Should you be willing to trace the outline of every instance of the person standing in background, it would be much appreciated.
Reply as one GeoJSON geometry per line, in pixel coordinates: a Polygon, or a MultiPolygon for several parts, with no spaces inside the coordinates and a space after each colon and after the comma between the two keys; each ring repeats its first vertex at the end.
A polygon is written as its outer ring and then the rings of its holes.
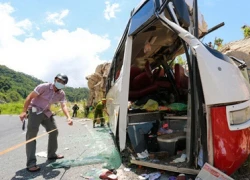
{"type": "Polygon", "coordinates": [[[76,104],[72,107],[73,113],[72,117],[77,117],[77,111],[79,110],[79,106],[76,104]]]}

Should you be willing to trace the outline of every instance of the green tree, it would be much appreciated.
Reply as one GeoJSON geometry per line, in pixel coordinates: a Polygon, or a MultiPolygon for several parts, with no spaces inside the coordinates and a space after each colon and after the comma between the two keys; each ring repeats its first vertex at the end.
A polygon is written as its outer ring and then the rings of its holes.
{"type": "Polygon", "coordinates": [[[242,28],[244,36],[244,38],[246,38],[250,37],[250,26],[246,25],[245,24],[242,28]]]}
{"type": "Polygon", "coordinates": [[[7,95],[9,94],[1,93],[0,94],[0,101],[3,102],[7,102],[5,103],[11,102],[11,98],[7,95]]]}
{"type": "Polygon", "coordinates": [[[186,59],[185,61],[182,56],[178,56],[176,60],[176,64],[177,63],[181,65],[184,65],[186,63],[186,59]]]}
{"type": "Polygon", "coordinates": [[[10,91],[9,93],[8,91],[8,96],[9,96],[12,102],[17,102],[22,99],[21,95],[17,92],[15,91],[10,91]]]}
{"type": "Polygon", "coordinates": [[[186,59],[184,59],[182,55],[178,55],[180,56],[177,56],[172,64],[172,68],[174,68],[175,64],[185,65],[186,63],[186,59]]]}
{"type": "MultiPolygon", "coordinates": [[[[5,102],[15,102],[26,98],[29,93],[34,90],[34,88],[39,84],[44,82],[34,77],[27,75],[23,73],[17,72],[8,68],[8,67],[1,65],[0,66],[0,100],[4,101],[5,102]]],[[[87,99],[88,97],[89,92],[88,88],[76,88],[68,87],[64,89],[65,91],[67,100],[71,102],[78,101],[82,99],[87,99]]]]}
{"type": "Polygon", "coordinates": [[[219,38],[215,38],[214,43],[217,47],[217,50],[220,50],[222,46],[223,40],[224,39],[219,38]]]}
{"type": "Polygon", "coordinates": [[[9,90],[10,88],[11,90],[11,85],[10,81],[6,78],[2,77],[0,77],[0,89],[4,91],[5,92],[9,90]]]}

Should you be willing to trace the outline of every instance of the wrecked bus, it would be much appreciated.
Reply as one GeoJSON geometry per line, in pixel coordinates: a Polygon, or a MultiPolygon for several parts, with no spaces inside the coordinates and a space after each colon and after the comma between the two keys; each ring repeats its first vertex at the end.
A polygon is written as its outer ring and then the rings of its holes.
{"type": "Polygon", "coordinates": [[[202,166],[207,162],[230,176],[248,159],[250,151],[250,92],[249,81],[241,73],[246,69],[243,62],[233,57],[229,57],[202,43],[199,39],[202,35],[202,23],[198,17],[197,1],[171,0],[145,0],[136,8],[132,12],[124,33],[113,58],[109,74],[107,78],[106,95],[110,127],[116,138],[121,152],[128,146],[139,157],[148,153],[166,152],[165,156],[161,156],[160,161],[144,161],[139,158],[131,159],[132,163],[145,166],[188,174],[197,174],[202,166]],[[186,65],[176,62],[176,56],[186,60],[186,65]],[[178,161],[173,161],[176,157],[178,161]]]}

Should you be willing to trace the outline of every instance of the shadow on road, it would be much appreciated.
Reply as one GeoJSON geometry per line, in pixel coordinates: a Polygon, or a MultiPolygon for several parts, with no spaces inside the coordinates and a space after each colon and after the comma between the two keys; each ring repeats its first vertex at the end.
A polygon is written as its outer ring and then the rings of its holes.
{"type": "MultiPolygon", "coordinates": [[[[16,173],[12,179],[10,180],[24,180],[33,179],[40,176],[41,179],[52,179],[60,175],[60,171],[56,170],[51,167],[46,166],[51,163],[51,161],[47,161],[47,162],[40,164],[37,165],[42,169],[40,171],[36,172],[30,172],[26,170],[26,168],[20,170],[16,172],[16,173]]],[[[65,171],[63,174],[70,168],[64,168],[65,170],[65,171]]]]}

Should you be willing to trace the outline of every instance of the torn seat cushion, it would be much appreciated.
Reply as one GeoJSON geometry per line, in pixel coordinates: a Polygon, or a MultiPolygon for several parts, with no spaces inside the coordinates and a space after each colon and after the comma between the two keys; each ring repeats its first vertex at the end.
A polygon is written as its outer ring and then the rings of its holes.
{"type": "Polygon", "coordinates": [[[155,83],[158,87],[170,89],[171,87],[171,83],[167,80],[156,80],[155,83]]]}
{"type": "Polygon", "coordinates": [[[131,66],[130,73],[130,82],[132,80],[141,73],[142,73],[142,70],[139,68],[135,66],[131,66]]]}
{"type": "Polygon", "coordinates": [[[185,74],[184,69],[180,64],[175,64],[175,77],[176,87],[179,89],[188,89],[188,78],[185,74]]]}
{"type": "Polygon", "coordinates": [[[151,85],[147,87],[140,90],[130,90],[129,93],[129,98],[130,100],[139,98],[147,95],[156,91],[157,91],[158,87],[156,84],[152,84],[154,85],[151,85]]]}
{"type": "Polygon", "coordinates": [[[138,75],[132,80],[131,81],[130,86],[131,84],[131,88],[129,89],[134,90],[140,90],[146,88],[152,84],[153,84],[153,83],[152,79],[148,76],[146,72],[142,72],[142,73],[138,75]]]}

